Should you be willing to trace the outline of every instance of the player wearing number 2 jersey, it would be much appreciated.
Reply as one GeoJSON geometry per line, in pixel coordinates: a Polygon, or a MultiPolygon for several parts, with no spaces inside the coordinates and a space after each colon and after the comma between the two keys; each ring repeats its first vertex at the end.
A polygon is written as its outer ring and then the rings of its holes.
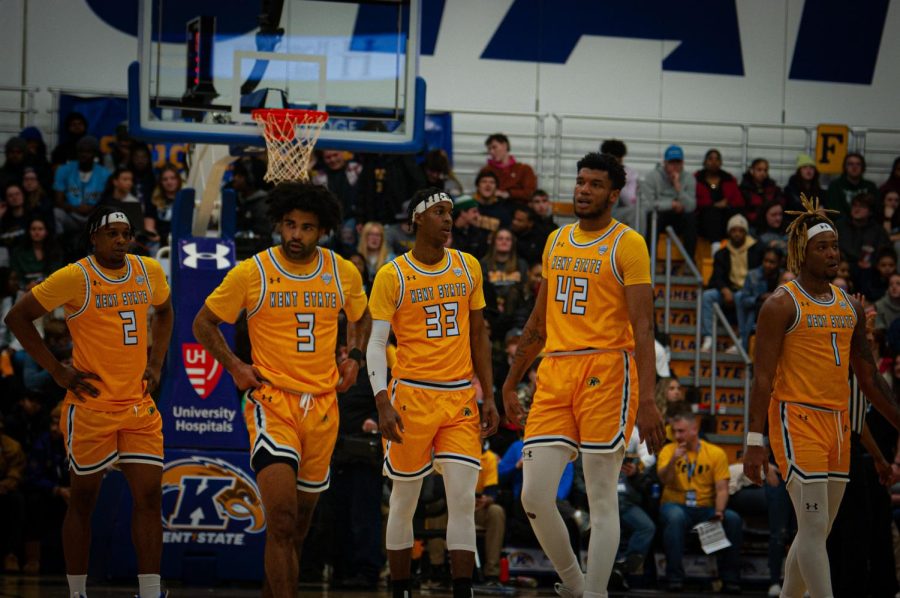
{"type": "Polygon", "coordinates": [[[386,537],[394,597],[409,596],[410,556],[413,543],[412,521],[423,479],[436,463],[443,473],[448,505],[447,544],[450,552],[455,598],[470,597],[475,546],[475,489],[480,467],[481,435],[493,434],[497,425],[497,413],[491,391],[490,347],[482,313],[485,304],[480,265],[472,256],[445,248],[452,226],[452,199],[436,188],[419,191],[409,203],[410,219],[416,233],[414,249],[382,267],[377,274],[369,301],[374,325],[367,353],[370,376],[379,412],[379,424],[385,440],[384,472],[393,481],[386,537]],[[393,380],[387,385],[385,343],[392,327],[397,340],[397,362],[392,370],[393,380]],[[485,393],[481,426],[472,380],[477,375],[485,393]]]}
{"type": "Polygon", "coordinates": [[[194,321],[194,335],[232,375],[239,389],[247,390],[244,414],[250,436],[251,463],[257,477],[267,517],[265,567],[268,590],[277,598],[296,595],[297,563],[294,546],[300,546],[308,530],[319,493],[329,487],[329,466],[338,431],[337,395],[355,383],[370,322],[360,274],[352,263],[317,245],[319,238],[340,224],[340,208],[335,197],[322,187],[297,183],[281,183],[269,195],[269,214],[282,239],[282,245],[265,250],[237,265],[207,299],[194,321]],[[218,327],[222,321],[232,323],[246,310],[253,365],[244,363],[229,349],[218,327]],[[335,360],[339,312],[346,314],[349,358],[338,365],[335,360]]]}
{"type": "Polygon", "coordinates": [[[589,154],[579,161],[574,196],[574,210],[579,222],[562,227],[550,235],[544,253],[541,287],[503,388],[505,409],[510,419],[521,419],[522,413],[515,388],[542,349],[545,355],[538,372],[537,386],[525,430],[522,501],[536,535],[563,582],[558,592],[575,597],[605,595],[619,537],[617,482],[622,461],[636,418],[643,438],[652,452],[662,443],[662,422],[653,400],[655,372],[652,327],[653,306],[648,253],[643,239],[634,231],[611,217],[610,211],[625,183],[624,169],[611,154],[589,154]],[[568,461],[574,459],[579,449],[582,453],[592,527],[586,579],[582,572],[555,503],[556,486],[568,461]]]}
{"type": "Polygon", "coordinates": [[[166,278],[158,261],[126,253],[132,238],[132,226],[125,214],[110,207],[100,207],[91,214],[86,225],[92,252],[86,257],[57,271],[22,298],[10,312],[5,321],[26,350],[67,392],[61,420],[72,476],[70,498],[63,528],[64,549],[71,596],[84,595],[90,540],[91,513],[106,469],[116,462],[129,482],[133,498],[132,535],[137,555],[141,597],[159,597],[162,533],[160,516],[163,445],[161,418],[149,393],[156,388],[172,329],[173,315],[166,278]],[[61,305],[73,340],[73,366],[62,365],[43,343],[32,322],[61,305]],[[156,311],[152,320],[149,316],[151,307],[156,311]]]}

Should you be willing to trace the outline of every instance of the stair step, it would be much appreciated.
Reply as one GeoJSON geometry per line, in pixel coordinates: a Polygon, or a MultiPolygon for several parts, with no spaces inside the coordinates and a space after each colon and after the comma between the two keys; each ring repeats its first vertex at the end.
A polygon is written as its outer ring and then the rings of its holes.
{"type": "Polygon", "coordinates": [[[743,435],[737,436],[738,435],[708,434],[705,439],[710,442],[719,445],[743,445],[743,435]]]}
{"type": "MultiPolygon", "coordinates": [[[[716,384],[717,390],[726,388],[735,389],[744,389],[744,383],[743,379],[717,379],[716,384]]],[[[682,376],[678,378],[680,383],[685,386],[693,386],[693,376],[682,376]]],[[[699,380],[699,388],[702,389],[711,387],[711,380],[707,377],[701,377],[699,380]]]]}
{"type": "MultiPolygon", "coordinates": [[[[670,284],[673,286],[691,286],[696,287],[697,283],[693,276],[688,276],[674,275],[670,277],[670,284]]],[[[656,277],[655,284],[664,288],[665,284],[665,275],[656,277]]]]}
{"type": "MultiPolygon", "coordinates": [[[[673,335],[687,335],[694,336],[696,328],[695,326],[682,325],[672,324],[670,326],[668,334],[673,335]]],[[[727,332],[720,327],[718,331],[720,337],[723,336],[728,337],[727,332]]]]}
{"type": "MultiPolygon", "coordinates": [[[[696,311],[696,301],[671,300],[670,303],[670,309],[675,310],[687,310],[696,311]]],[[[664,309],[666,303],[661,299],[656,299],[653,306],[658,309],[664,309]]]]}
{"type": "MultiPolygon", "coordinates": [[[[730,354],[722,352],[717,353],[717,362],[722,363],[737,363],[744,364],[744,360],[740,355],[730,354]]],[[[671,361],[679,360],[694,361],[694,351],[676,351],[671,353],[671,361]]],[[[711,353],[707,352],[701,352],[700,357],[701,363],[710,362],[712,358],[711,353]]]]}

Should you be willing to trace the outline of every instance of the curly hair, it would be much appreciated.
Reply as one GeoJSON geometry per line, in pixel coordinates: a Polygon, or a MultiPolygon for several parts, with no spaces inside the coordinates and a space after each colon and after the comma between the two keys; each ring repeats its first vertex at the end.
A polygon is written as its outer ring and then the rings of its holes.
{"type": "Polygon", "coordinates": [[[323,186],[298,182],[284,182],[278,184],[268,195],[268,216],[273,223],[279,223],[285,215],[294,210],[312,213],[317,216],[321,228],[328,232],[335,231],[342,221],[342,213],[341,206],[337,198],[323,186]]]}
{"type": "Polygon", "coordinates": [[[608,153],[604,154],[593,152],[585,155],[582,159],[577,162],[577,172],[584,168],[606,172],[612,184],[612,188],[616,190],[621,190],[626,185],[626,176],[624,168],[618,161],[614,155],[608,153]]]}

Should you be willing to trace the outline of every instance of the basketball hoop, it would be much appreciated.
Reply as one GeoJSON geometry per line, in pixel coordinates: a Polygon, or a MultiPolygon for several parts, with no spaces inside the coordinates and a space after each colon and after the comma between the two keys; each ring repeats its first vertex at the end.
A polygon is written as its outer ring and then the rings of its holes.
{"type": "Polygon", "coordinates": [[[327,112],[310,110],[292,109],[254,109],[251,116],[258,124],[266,142],[268,158],[268,168],[264,180],[275,184],[286,181],[297,181],[306,182],[309,178],[308,167],[314,147],[323,126],[328,119],[327,112]]]}

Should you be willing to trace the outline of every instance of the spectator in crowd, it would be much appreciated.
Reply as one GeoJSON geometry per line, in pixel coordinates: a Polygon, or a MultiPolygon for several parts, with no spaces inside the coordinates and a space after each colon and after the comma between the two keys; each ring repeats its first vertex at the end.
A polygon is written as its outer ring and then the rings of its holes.
{"type": "Polygon", "coordinates": [[[496,231],[499,227],[509,228],[512,218],[512,205],[509,201],[501,199],[497,194],[499,179],[495,173],[488,169],[484,169],[476,176],[476,191],[474,198],[478,203],[480,217],[480,226],[491,231],[496,231]]]}
{"type": "MultiPolygon", "coordinates": [[[[101,198],[101,203],[139,203],[139,200],[132,193],[134,182],[133,172],[126,168],[116,168],[109,177],[103,194],[101,198]]],[[[140,227],[143,223],[135,223],[135,227],[140,227]]]]}
{"type": "Polygon", "coordinates": [[[755,227],[761,206],[772,201],[783,203],[784,200],[780,188],[769,176],[769,161],[763,158],[756,158],[752,162],[747,172],[743,176],[740,187],[744,200],[743,214],[748,218],[749,224],[755,227]]]}
{"type": "Polygon", "coordinates": [[[514,314],[522,298],[523,286],[527,276],[527,263],[518,256],[515,237],[509,229],[501,228],[495,233],[493,242],[487,254],[480,262],[484,279],[485,287],[490,286],[496,295],[497,310],[502,314],[514,314]]]}
{"type": "Polygon", "coordinates": [[[620,192],[618,201],[612,209],[612,217],[636,229],[639,227],[636,213],[638,193],[639,173],[633,168],[624,164],[624,158],[627,154],[627,146],[620,139],[607,139],[600,145],[600,153],[613,155],[623,167],[626,174],[626,184],[620,192]]]}
{"type": "Polygon", "coordinates": [[[59,544],[57,537],[65,515],[70,493],[70,485],[68,463],[64,441],[60,426],[61,404],[57,404],[51,411],[49,425],[37,438],[28,454],[24,485],[26,500],[26,562],[23,568],[24,573],[34,575],[41,571],[41,544],[50,543],[59,544]]]}
{"type": "Polygon", "coordinates": [[[494,173],[497,178],[497,198],[525,204],[530,200],[537,186],[537,179],[532,168],[528,164],[517,162],[510,152],[510,143],[508,137],[500,132],[491,135],[486,139],[485,144],[489,154],[487,165],[484,169],[494,173]]]}
{"type": "Polygon", "coordinates": [[[25,503],[22,488],[26,464],[26,457],[21,444],[5,433],[3,419],[0,417],[0,555],[3,559],[3,568],[6,573],[19,573],[20,563],[17,554],[23,540],[23,527],[25,516],[25,503]]]}
{"type": "Polygon", "coordinates": [[[893,191],[900,194],[900,157],[896,157],[894,161],[888,179],[883,183],[879,189],[879,193],[882,198],[889,192],[893,191]]]}
{"type": "MultiPolygon", "coordinates": [[[[183,184],[183,180],[177,167],[171,164],[167,164],[160,170],[158,183],[152,192],[149,202],[144,204],[144,218],[143,227],[154,247],[164,246],[168,244],[171,227],[172,214],[175,199],[183,184]]],[[[238,230],[244,230],[239,227],[243,223],[239,217],[238,222],[238,230]]]]}
{"type": "MultiPolygon", "coordinates": [[[[231,186],[237,197],[237,220],[236,227],[240,234],[239,251],[239,258],[252,255],[273,245],[271,222],[268,217],[268,198],[267,185],[264,180],[266,165],[260,159],[253,157],[245,157],[235,162],[233,168],[231,186]]],[[[164,167],[160,174],[160,187],[163,191],[167,206],[171,206],[167,183],[167,171],[164,167]]],[[[165,221],[161,218],[164,214],[160,209],[158,200],[153,202],[157,209],[157,221],[165,221]]],[[[177,189],[171,195],[172,202],[181,186],[180,175],[177,179],[177,189]]],[[[169,227],[172,213],[169,212],[169,227]]],[[[173,172],[174,168],[168,171],[173,172]]]]}
{"type": "Polygon", "coordinates": [[[452,234],[454,248],[472,255],[480,260],[487,253],[489,233],[478,225],[480,217],[478,203],[469,195],[460,195],[455,201],[453,210],[454,224],[452,234]]]}
{"type": "Polygon", "coordinates": [[[778,200],[774,200],[764,204],[760,209],[756,227],[757,239],[762,247],[778,248],[785,256],[787,251],[787,239],[784,209],[778,200]]]}
{"type": "Polygon", "coordinates": [[[517,205],[513,211],[513,218],[511,224],[511,230],[515,234],[518,255],[524,259],[527,265],[541,261],[544,248],[548,236],[536,226],[537,216],[530,208],[524,205],[517,205]]]}
{"type": "Polygon", "coordinates": [[[26,164],[27,145],[25,141],[19,137],[12,137],[5,143],[5,161],[2,167],[0,167],[0,190],[11,184],[22,184],[23,177],[26,164]]]}
{"type": "Polygon", "coordinates": [[[882,226],[887,234],[891,243],[895,246],[895,250],[900,249],[900,216],[900,192],[890,189],[882,194],[877,210],[877,220],[881,222],[882,226]]]}
{"type": "Polygon", "coordinates": [[[128,168],[130,162],[132,146],[134,141],[129,135],[126,121],[116,125],[114,140],[109,144],[109,151],[104,157],[104,165],[111,171],[120,168],[128,168]]]}
{"type": "Polygon", "coordinates": [[[710,149],[705,154],[703,168],[695,173],[698,235],[712,242],[720,241],[727,236],[726,226],[728,219],[744,207],[744,200],[735,178],[728,172],[722,169],[722,156],[718,149],[710,149]]]}
{"type": "MultiPolygon", "coordinates": [[[[396,256],[402,255],[412,250],[415,242],[415,232],[409,218],[397,223],[385,225],[384,229],[385,239],[388,249],[391,252],[396,256]]],[[[408,201],[403,203],[403,210],[407,213],[408,201]]],[[[452,230],[449,241],[452,243],[452,230]]]]}
{"type": "Polygon", "coordinates": [[[142,203],[145,215],[152,211],[152,199],[158,183],[153,164],[152,153],[146,144],[139,142],[132,143],[130,160],[127,166],[133,173],[133,188],[132,192],[142,203]]]}
{"type": "Polygon", "coordinates": [[[395,255],[391,252],[385,239],[385,232],[384,227],[381,223],[375,222],[367,222],[362,228],[357,251],[365,258],[368,270],[371,274],[371,278],[368,282],[370,286],[374,279],[374,277],[383,265],[394,259],[395,255]]]}
{"type": "Polygon", "coordinates": [[[874,257],[874,267],[866,269],[860,271],[858,276],[859,280],[858,289],[865,297],[868,302],[872,303],[877,301],[883,297],[888,289],[890,276],[897,272],[897,255],[891,245],[885,245],[876,250],[874,257]]]}
{"type": "Polygon", "coordinates": [[[22,288],[27,292],[55,271],[64,265],[62,251],[57,243],[49,226],[43,217],[39,215],[33,215],[27,226],[27,233],[13,249],[11,259],[11,266],[16,272],[22,288]]]}
{"type": "Polygon", "coordinates": [[[756,326],[756,320],[759,310],[764,302],[777,288],[784,254],[777,247],[766,247],[763,252],[761,265],[752,269],[747,273],[743,287],[733,295],[736,309],[739,332],[744,350],[749,350],[749,339],[756,326]]]}
{"type": "Polygon", "coordinates": [[[424,162],[422,166],[428,186],[434,187],[440,189],[455,198],[463,194],[463,186],[453,171],[448,157],[446,153],[443,149],[435,149],[428,152],[425,156],[424,162]]]}
{"type": "Polygon", "coordinates": [[[547,236],[559,227],[553,218],[553,205],[546,191],[542,189],[537,189],[534,193],[528,205],[534,211],[538,218],[536,224],[547,236]]]}
{"type": "Polygon", "coordinates": [[[513,325],[520,329],[524,328],[531,313],[532,313],[542,280],[543,265],[540,259],[539,261],[530,264],[527,271],[527,278],[523,293],[523,298],[514,316],[513,325]]]}
{"type": "Polygon", "coordinates": [[[24,190],[20,183],[13,183],[6,187],[5,194],[5,203],[0,203],[0,243],[11,253],[14,247],[25,237],[30,215],[25,205],[25,195],[24,190]]]}
{"type": "Polygon", "coordinates": [[[669,410],[669,406],[674,403],[678,403],[685,400],[684,389],[677,378],[667,377],[662,377],[657,382],[655,394],[655,403],[662,417],[665,419],[669,410]]]}
{"type": "Polygon", "coordinates": [[[794,211],[798,211],[803,209],[800,198],[801,194],[811,197],[816,197],[823,201],[825,196],[824,191],[820,183],[818,170],[812,157],[807,154],[799,153],[796,159],[796,169],[789,179],[784,189],[784,209],[794,211]]]}
{"type": "Polygon", "coordinates": [[[875,302],[875,306],[877,313],[875,321],[875,329],[886,331],[891,325],[900,315],[900,273],[894,272],[890,274],[888,288],[883,297],[875,302]]]}
{"type": "Polygon", "coordinates": [[[54,167],[61,166],[71,161],[80,159],[78,157],[77,143],[87,134],[88,123],[85,117],[81,113],[75,112],[71,112],[66,116],[62,130],[61,141],[53,151],[51,155],[51,162],[54,167]]]}
{"type": "Polygon", "coordinates": [[[313,183],[324,186],[340,200],[344,222],[351,221],[355,226],[358,198],[358,184],[362,169],[359,163],[350,159],[348,152],[337,150],[322,150],[321,155],[324,168],[318,171],[312,178],[313,183]]]}
{"type": "Polygon", "coordinates": [[[739,515],[726,507],[729,499],[728,484],[730,478],[727,456],[721,448],[699,438],[696,418],[693,414],[681,411],[671,419],[675,441],[663,447],[658,457],[658,474],[663,487],[660,511],[660,524],[662,528],[666,558],[666,576],[670,591],[682,591],[684,582],[683,555],[686,537],[691,528],[698,523],[711,520],[721,522],[731,546],[717,552],[719,574],[723,582],[722,591],[727,594],[739,594],[740,564],[739,560],[742,538],[742,521],[739,515]]]}
{"type": "Polygon", "coordinates": [[[56,196],[56,206],[55,215],[57,222],[61,223],[63,231],[67,233],[79,232],[87,221],[87,217],[101,198],[109,173],[106,168],[96,162],[99,150],[99,144],[95,137],[85,136],[79,139],[76,146],[77,160],[69,161],[59,167],[55,173],[54,189],[56,196]]]}
{"type": "Polygon", "coordinates": [[[404,206],[415,192],[426,187],[424,174],[412,155],[364,154],[359,157],[362,168],[359,185],[357,208],[357,220],[363,222],[374,221],[389,224],[406,222],[407,216],[404,206]]]}
{"type": "Polygon", "coordinates": [[[749,236],[747,220],[741,214],[736,214],[727,222],[728,240],[727,246],[720,249],[714,254],[712,275],[702,295],[702,323],[701,328],[702,340],[701,351],[707,352],[713,349],[715,341],[712,337],[713,305],[717,304],[721,307],[731,310],[735,305],[734,293],[742,289],[748,272],[760,265],[762,257],[762,249],[755,239],[749,236]]]}
{"type": "Polygon", "coordinates": [[[47,147],[40,131],[37,127],[30,126],[23,129],[19,135],[26,143],[26,167],[32,168],[37,174],[41,186],[45,189],[51,189],[53,182],[53,170],[48,159],[47,147]]]}
{"type": "Polygon", "coordinates": [[[864,178],[866,167],[865,159],[860,153],[850,152],[843,160],[843,171],[840,177],[831,181],[828,187],[825,204],[825,208],[839,211],[838,220],[848,220],[853,218],[851,211],[853,199],[859,195],[864,194],[874,197],[878,191],[874,182],[864,178]]]}
{"type": "MultiPolygon", "coordinates": [[[[696,220],[694,214],[696,199],[694,177],[684,175],[684,152],[680,146],[670,145],[664,153],[664,162],[648,173],[639,188],[642,210],[658,212],[657,235],[664,231],[667,226],[671,226],[679,236],[688,254],[693,257],[696,241],[696,220]]],[[[649,216],[645,233],[650,245],[652,231],[649,216]]]]}
{"type": "MultiPolygon", "coordinates": [[[[646,454],[642,459],[640,447],[643,443],[639,442],[637,434],[633,433],[626,449],[620,472],[618,483],[618,499],[620,527],[628,538],[622,554],[617,560],[616,569],[626,577],[637,574],[646,560],[656,531],[656,525],[642,506],[644,495],[643,491],[648,479],[644,472],[644,467],[649,467],[655,464],[655,457],[648,454],[645,445],[642,452],[646,454]]],[[[627,584],[621,584],[619,589],[627,589],[627,584]]]]}
{"type": "Polygon", "coordinates": [[[49,427],[49,417],[43,406],[44,397],[38,393],[31,391],[23,391],[18,393],[18,399],[14,407],[5,417],[5,433],[19,443],[26,455],[29,455],[42,432],[49,427]]]}
{"type": "Polygon", "coordinates": [[[840,219],[836,223],[839,245],[842,256],[849,261],[852,278],[858,278],[859,271],[871,268],[874,254],[881,247],[889,244],[889,239],[882,225],[872,218],[874,202],[874,194],[864,193],[854,197],[851,201],[848,217],[840,219]]]}
{"type": "Polygon", "coordinates": [[[61,232],[56,229],[53,209],[54,207],[54,201],[47,193],[36,171],[30,167],[26,167],[23,176],[22,188],[25,194],[25,202],[26,210],[34,214],[41,214],[54,233],[61,232]]]}

